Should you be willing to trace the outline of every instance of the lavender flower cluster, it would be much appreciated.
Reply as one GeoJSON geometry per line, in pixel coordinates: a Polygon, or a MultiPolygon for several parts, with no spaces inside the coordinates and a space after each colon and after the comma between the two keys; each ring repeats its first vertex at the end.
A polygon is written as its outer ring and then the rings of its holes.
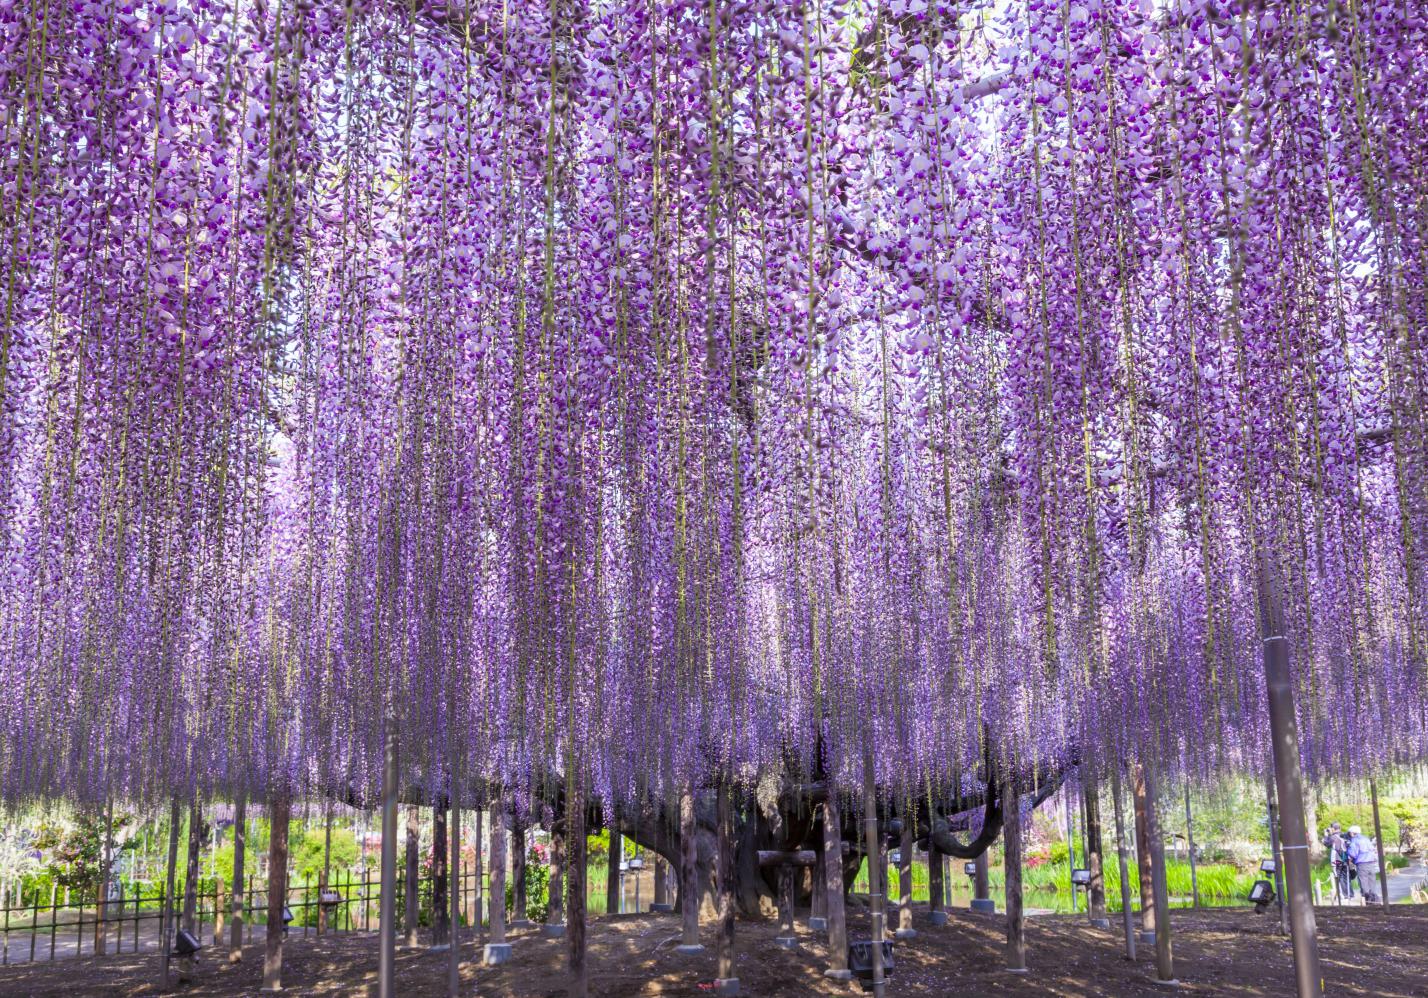
{"type": "Polygon", "coordinates": [[[478,778],[533,790],[571,774],[604,799],[785,766],[852,782],[870,745],[881,783],[911,791],[973,771],[988,738],[1005,759],[1150,752],[1189,772],[1264,767],[1268,749],[1259,641],[1267,625],[1290,637],[1304,762],[1312,776],[1422,761],[1428,742],[1428,12],[1419,2],[1191,0],[749,0],[0,0],[0,797],[150,800],[190,790],[374,797],[386,731],[396,730],[405,780],[436,797],[478,778]]]}

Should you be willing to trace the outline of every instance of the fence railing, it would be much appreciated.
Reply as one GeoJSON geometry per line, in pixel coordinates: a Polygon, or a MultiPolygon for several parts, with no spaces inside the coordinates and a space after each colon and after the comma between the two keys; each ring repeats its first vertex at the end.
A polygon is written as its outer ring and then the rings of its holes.
{"type": "MultiPolygon", "coordinates": [[[[96,891],[87,896],[77,891],[60,894],[56,888],[8,891],[0,901],[0,966],[31,961],[76,958],[94,954],[154,951],[160,946],[167,891],[162,885],[147,893],[142,884],[120,885],[102,905],[96,891]]],[[[380,879],[367,870],[356,876],[350,871],[334,871],[331,883],[288,884],[284,903],[292,917],[288,927],[289,937],[341,932],[372,932],[380,928],[380,879]]],[[[234,894],[220,878],[211,889],[194,894],[194,934],[203,945],[226,948],[230,944],[234,894]]],[[[265,935],[268,906],[268,884],[250,876],[237,892],[241,904],[243,944],[265,935]]],[[[487,876],[469,868],[451,880],[460,895],[461,924],[470,926],[487,893],[487,876]]],[[[177,890],[171,902],[170,943],[185,908],[186,894],[177,890]]],[[[397,877],[397,924],[404,918],[405,877],[397,877]]],[[[418,878],[418,898],[430,898],[434,882],[431,876],[418,878]]]]}

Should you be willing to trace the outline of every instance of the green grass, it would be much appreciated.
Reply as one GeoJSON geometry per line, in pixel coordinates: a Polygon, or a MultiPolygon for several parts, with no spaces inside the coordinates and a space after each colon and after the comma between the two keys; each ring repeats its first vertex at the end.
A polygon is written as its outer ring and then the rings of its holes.
{"type": "MultiPolygon", "coordinates": [[[[1201,903],[1220,904],[1243,902],[1258,875],[1240,873],[1230,864],[1197,864],[1195,878],[1201,903]]],[[[1024,890],[1031,895],[1053,896],[1068,905],[1071,891],[1069,867],[1064,862],[1025,867],[1023,874],[1024,890]]],[[[1167,888],[1172,898],[1189,898],[1193,895],[1189,862],[1167,861],[1167,888]]],[[[1120,911],[1120,881],[1118,866],[1112,860],[1103,871],[1107,904],[1110,910],[1120,911]]],[[[914,861],[912,869],[913,901],[928,900],[928,869],[925,862],[914,861]]],[[[970,896],[970,886],[959,862],[949,864],[948,879],[953,899],[970,896]]],[[[990,891],[994,897],[1004,891],[1004,871],[1000,865],[989,868],[990,891]]],[[[1133,902],[1138,904],[1139,877],[1137,868],[1132,864],[1127,871],[1133,902]]],[[[899,897],[900,887],[897,868],[890,865],[888,891],[889,898],[899,897]]],[[[864,861],[854,882],[854,891],[867,892],[867,865],[864,861]]]]}

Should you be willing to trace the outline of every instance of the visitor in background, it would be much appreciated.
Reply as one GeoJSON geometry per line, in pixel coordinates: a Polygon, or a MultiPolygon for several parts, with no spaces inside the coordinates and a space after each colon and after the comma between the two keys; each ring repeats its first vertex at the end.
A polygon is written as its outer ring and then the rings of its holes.
{"type": "Polygon", "coordinates": [[[1354,825],[1349,830],[1348,855],[1357,872],[1360,888],[1367,903],[1377,904],[1382,901],[1378,893],[1378,860],[1376,848],[1372,840],[1362,833],[1360,826],[1354,825]]]}
{"type": "Polygon", "coordinates": [[[1323,844],[1328,852],[1335,889],[1339,899],[1352,897],[1352,886],[1349,873],[1348,840],[1342,831],[1340,823],[1332,822],[1323,839],[1323,844]]]}

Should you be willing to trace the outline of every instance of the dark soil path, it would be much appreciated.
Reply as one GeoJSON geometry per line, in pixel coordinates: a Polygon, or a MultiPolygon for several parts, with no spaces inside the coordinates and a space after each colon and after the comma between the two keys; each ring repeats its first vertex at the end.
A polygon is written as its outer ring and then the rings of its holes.
{"type": "MultiPolygon", "coordinates": [[[[1083,916],[1046,916],[1030,919],[1028,930],[1030,974],[1018,977],[1002,970],[1003,918],[956,912],[947,927],[934,928],[919,911],[917,939],[897,943],[896,970],[888,995],[927,998],[958,995],[1107,996],[1184,994],[1246,996],[1293,996],[1289,941],[1278,935],[1276,921],[1244,909],[1211,909],[1174,914],[1177,993],[1155,984],[1149,951],[1135,965],[1123,960],[1117,933],[1089,928],[1083,916]]],[[[1428,906],[1398,906],[1387,917],[1381,909],[1318,909],[1326,994],[1384,998],[1428,998],[1428,906]]],[[[670,916],[644,914],[596,919],[590,930],[591,991],[598,998],[657,995],[709,996],[716,963],[712,949],[690,957],[674,952],[679,924],[670,916]]],[[[745,996],[854,995],[858,986],[834,984],[823,977],[825,950],[821,939],[801,930],[802,949],[790,953],[773,946],[773,924],[740,922],[737,968],[745,996]]],[[[155,995],[156,955],[123,955],[0,970],[0,995],[65,997],[155,995]]],[[[291,995],[375,995],[377,948],[374,935],[344,935],[293,941],[287,948],[284,980],[291,995]]],[[[504,998],[564,998],[564,940],[546,940],[535,930],[513,931],[514,960],[496,969],[468,963],[463,969],[463,994],[504,998]]],[[[254,944],[241,965],[231,966],[207,950],[193,979],[175,990],[182,996],[256,995],[260,984],[262,948],[254,944]]],[[[398,995],[436,998],[445,994],[445,953],[399,951],[398,995]]],[[[851,934],[866,937],[866,920],[857,918],[851,934]]]]}

